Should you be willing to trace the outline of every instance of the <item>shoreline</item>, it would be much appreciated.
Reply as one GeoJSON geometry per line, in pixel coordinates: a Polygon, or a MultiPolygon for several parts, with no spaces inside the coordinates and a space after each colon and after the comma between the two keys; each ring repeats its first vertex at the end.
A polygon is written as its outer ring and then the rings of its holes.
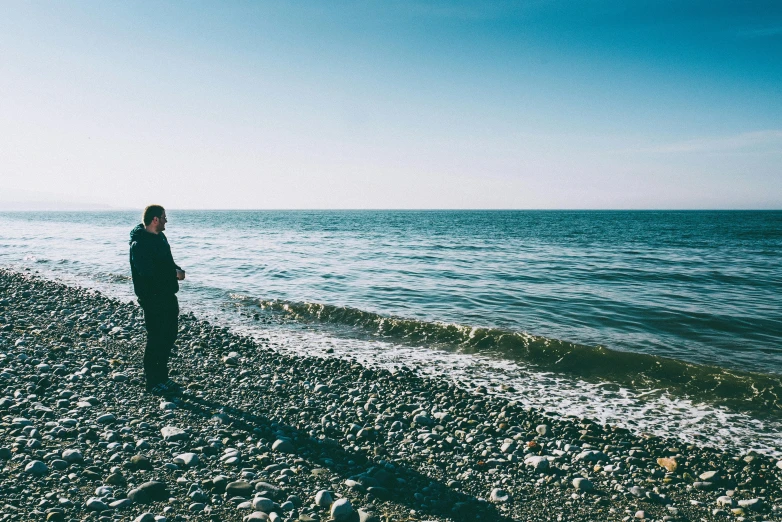
{"type": "Polygon", "coordinates": [[[173,520],[266,520],[326,520],[332,515],[319,491],[329,490],[333,499],[347,498],[352,506],[340,520],[514,520],[624,520],[638,516],[658,520],[782,520],[782,463],[760,454],[738,454],[600,425],[584,419],[558,417],[496,396],[463,389],[443,379],[421,376],[407,369],[394,373],[346,359],[294,356],[185,313],[181,316],[178,354],[171,359],[172,377],[187,387],[184,396],[165,401],[144,392],[140,366],[145,336],[140,308],[89,291],[26,274],[0,269],[0,380],[5,390],[0,398],[0,494],[4,498],[0,520],[13,520],[23,514],[31,520],[80,520],[88,513],[134,519],[146,511],[173,520]],[[154,494],[145,499],[138,487],[155,479],[163,485],[146,487],[154,494]],[[169,425],[185,432],[166,439],[161,430],[169,425]]]}

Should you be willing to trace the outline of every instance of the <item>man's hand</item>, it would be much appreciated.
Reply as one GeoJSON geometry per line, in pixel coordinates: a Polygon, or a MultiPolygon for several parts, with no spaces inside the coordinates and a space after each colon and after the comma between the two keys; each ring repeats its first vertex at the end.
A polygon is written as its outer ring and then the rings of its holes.
{"type": "Polygon", "coordinates": [[[180,281],[185,279],[185,271],[183,270],[177,269],[176,272],[176,276],[179,281],[180,279],[180,281]]]}

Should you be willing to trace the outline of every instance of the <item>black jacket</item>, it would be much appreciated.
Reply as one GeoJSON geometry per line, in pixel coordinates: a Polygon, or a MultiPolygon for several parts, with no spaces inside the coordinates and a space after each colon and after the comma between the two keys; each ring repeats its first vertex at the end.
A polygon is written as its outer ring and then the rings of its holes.
{"type": "Polygon", "coordinates": [[[163,233],[154,234],[147,231],[142,224],[138,224],[130,233],[130,263],[134,290],[137,296],[142,300],[165,296],[170,296],[178,292],[179,287],[175,270],[180,269],[173,259],[168,241],[163,233]]]}

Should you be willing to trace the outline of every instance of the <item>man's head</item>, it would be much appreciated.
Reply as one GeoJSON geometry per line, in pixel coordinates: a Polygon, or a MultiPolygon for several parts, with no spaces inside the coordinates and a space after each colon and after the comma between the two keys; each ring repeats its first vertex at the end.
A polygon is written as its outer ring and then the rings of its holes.
{"type": "Polygon", "coordinates": [[[156,234],[165,230],[165,225],[167,221],[165,210],[161,205],[149,205],[144,210],[142,219],[147,231],[156,234]]]}

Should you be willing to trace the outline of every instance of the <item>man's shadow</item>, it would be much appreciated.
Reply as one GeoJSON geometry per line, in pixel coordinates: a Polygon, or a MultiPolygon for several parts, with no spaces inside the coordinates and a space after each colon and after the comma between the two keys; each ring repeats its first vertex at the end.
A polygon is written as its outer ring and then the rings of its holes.
{"type": "MultiPolygon", "coordinates": [[[[271,444],[284,432],[295,445],[295,455],[308,460],[314,465],[327,469],[345,479],[351,479],[358,483],[350,487],[355,496],[403,505],[419,514],[435,515],[461,520],[477,520],[495,522],[512,522],[512,518],[499,513],[494,505],[448,487],[437,479],[424,475],[412,468],[395,463],[393,471],[389,473],[383,466],[376,465],[368,456],[359,451],[347,450],[336,441],[316,438],[293,426],[223,404],[219,404],[185,392],[175,399],[178,406],[200,416],[210,419],[219,414],[219,422],[234,430],[239,430],[263,439],[271,444]],[[426,507],[421,507],[421,500],[415,497],[425,488],[426,494],[426,507]]],[[[382,503],[373,502],[378,510],[382,510],[382,503]]]]}

